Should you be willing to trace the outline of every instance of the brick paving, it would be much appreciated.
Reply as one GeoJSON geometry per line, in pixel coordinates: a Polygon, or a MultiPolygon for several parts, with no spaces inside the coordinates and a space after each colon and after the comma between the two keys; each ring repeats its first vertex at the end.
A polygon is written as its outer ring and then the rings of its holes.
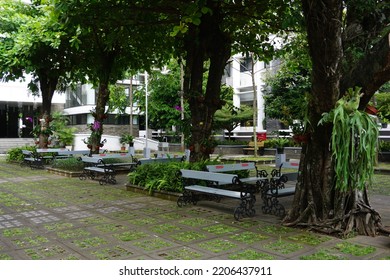
{"type": "MultiPolygon", "coordinates": [[[[237,201],[224,200],[220,203],[210,202],[201,202],[196,205],[178,208],[175,201],[150,196],[126,190],[126,175],[117,175],[117,185],[99,185],[98,181],[83,180],[52,174],[44,170],[33,170],[13,164],[8,164],[2,159],[0,163],[0,259],[28,260],[35,259],[47,260],[74,259],[86,260],[115,259],[161,260],[180,259],[202,260],[213,259],[272,259],[276,260],[295,259],[352,259],[371,260],[390,259],[390,237],[384,236],[373,237],[357,236],[346,239],[340,239],[303,230],[281,227],[279,219],[274,216],[261,214],[261,200],[257,199],[257,214],[253,217],[236,222],[232,214],[237,201]]],[[[384,225],[390,227],[390,197],[383,195],[371,195],[372,206],[381,214],[384,225]]],[[[291,198],[283,198],[283,203],[288,207],[291,198]]]]}

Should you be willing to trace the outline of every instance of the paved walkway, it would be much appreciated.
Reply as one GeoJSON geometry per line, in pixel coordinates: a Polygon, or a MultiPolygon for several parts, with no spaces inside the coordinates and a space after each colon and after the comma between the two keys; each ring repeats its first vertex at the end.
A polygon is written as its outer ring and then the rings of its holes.
{"type": "MultiPolygon", "coordinates": [[[[175,202],[127,191],[125,187],[126,175],[118,176],[118,184],[101,186],[97,181],[81,181],[77,178],[69,178],[48,173],[44,170],[35,170],[8,164],[0,159],[0,259],[16,259],[20,260],[39,259],[45,260],[54,259],[123,259],[202,259],[275,259],[390,259],[390,237],[380,236],[375,238],[363,236],[341,239],[300,230],[280,226],[280,220],[274,216],[261,214],[260,205],[254,218],[246,218],[239,222],[234,220],[232,213],[237,201],[227,201],[221,203],[203,202],[195,206],[178,208],[175,202]]],[[[384,225],[390,226],[390,196],[372,196],[371,203],[381,213],[384,225]]],[[[286,206],[292,198],[285,198],[286,206]]]]}

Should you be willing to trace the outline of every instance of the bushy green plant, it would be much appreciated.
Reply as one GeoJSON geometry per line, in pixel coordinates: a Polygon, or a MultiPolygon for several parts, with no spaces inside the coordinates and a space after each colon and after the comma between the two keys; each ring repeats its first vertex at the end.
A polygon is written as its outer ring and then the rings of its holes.
{"type": "Polygon", "coordinates": [[[32,146],[25,146],[23,147],[19,147],[11,148],[7,153],[6,161],[11,162],[22,162],[24,158],[22,151],[23,150],[27,150],[35,152],[36,150],[36,148],[32,146]]]}
{"type": "Polygon", "coordinates": [[[216,164],[216,161],[204,161],[195,163],[183,162],[173,162],[175,161],[167,163],[158,163],[146,164],[138,166],[136,170],[128,174],[129,183],[143,187],[151,193],[156,190],[161,190],[175,192],[183,192],[183,187],[179,174],[180,169],[202,170],[206,170],[206,165],[211,164],[216,164]]]}
{"type": "Polygon", "coordinates": [[[70,157],[70,158],[55,160],[52,165],[53,168],[56,168],[68,171],[82,171],[84,166],[83,162],[79,160],[75,157],[70,157]]]}
{"type": "Polygon", "coordinates": [[[382,139],[379,143],[379,150],[382,152],[390,152],[390,141],[384,141],[382,139]]]}

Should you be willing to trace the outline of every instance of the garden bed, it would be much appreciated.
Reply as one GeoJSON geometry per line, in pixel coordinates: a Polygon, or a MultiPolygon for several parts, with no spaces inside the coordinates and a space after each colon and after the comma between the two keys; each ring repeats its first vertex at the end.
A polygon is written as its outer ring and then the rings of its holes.
{"type": "Polygon", "coordinates": [[[59,175],[73,178],[74,177],[79,177],[82,172],[83,171],[69,171],[61,169],[54,168],[50,167],[47,167],[46,169],[49,173],[59,175]]]}
{"type": "Polygon", "coordinates": [[[154,191],[150,192],[142,187],[128,183],[127,185],[126,183],[126,190],[151,196],[155,197],[172,201],[177,201],[178,197],[182,194],[181,193],[177,193],[160,190],[161,191],[154,191]]]}

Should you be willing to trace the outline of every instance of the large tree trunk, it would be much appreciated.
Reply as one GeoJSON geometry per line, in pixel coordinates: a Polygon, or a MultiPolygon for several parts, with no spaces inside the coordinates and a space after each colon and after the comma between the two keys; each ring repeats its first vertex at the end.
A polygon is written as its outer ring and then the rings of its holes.
{"type": "Polygon", "coordinates": [[[189,31],[186,46],[187,55],[186,59],[184,85],[184,91],[185,97],[188,101],[191,113],[191,123],[189,147],[191,151],[190,160],[193,162],[208,159],[215,146],[212,134],[214,113],[223,106],[220,97],[221,79],[226,63],[230,56],[231,52],[231,41],[223,32],[220,28],[220,24],[222,19],[216,8],[213,13],[204,15],[200,26],[191,25],[189,31]],[[203,77],[207,62],[210,63],[205,93],[203,93],[203,77]]]}
{"type": "Polygon", "coordinates": [[[107,114],[105,108],[107,103],[109,99],[109,90],[107,81],[101,81],[99,85],[97,96],[97,100],[95,110],[92,114],[94,118],[94,122],[91,126],[91,132],[90,139],[88,147],[91,154],[97,154],[104,145],[104,139],[102,142],[103,126],[103,121],[107,118],[107,114]]]}
{"type": "Polygon", "coordinates": [[[332,128],[331,124],[317,126],[323,112],[328,112],[334,108],[336,102],[344,92],[339,91],[346,90],[345,85],[354,86],[353,82],[343,82],[341,67],[343,57],[342,34],[342,13],[343,9],[341,0],[326,0],[322,1],[310,0],[302,0],[303,8],[306,20],[309,46],[313,65],[311,97],[309,101],[309,117],[311,125],[311,138],[307,145],[303,147],[300,168],[301,173],[299,177],[292,208],[282,223],[286,225],[302,225],[329,233],[347,234],[352,231],[367,235],[374,235],[381,229],[380,216],[370,205],[366,191],[351,190],[347,192],[341,192],[335,189],[333,162],[330,146],[331,132],[332,128]]]}
{"type": "Polygon", "coordinates": [[[56,89],[58,82],[58,78],[51,78],[45,73],[38,73],[39,80],[41,93],[42,97],[42,102],[40,115],[39,120],[40,129],[41,133],[39,135],[39,148],[48,148],[48,138],[51,134],[50,135],[49,129],[51,120],[51,112],[52,98],[56,89]]]}

